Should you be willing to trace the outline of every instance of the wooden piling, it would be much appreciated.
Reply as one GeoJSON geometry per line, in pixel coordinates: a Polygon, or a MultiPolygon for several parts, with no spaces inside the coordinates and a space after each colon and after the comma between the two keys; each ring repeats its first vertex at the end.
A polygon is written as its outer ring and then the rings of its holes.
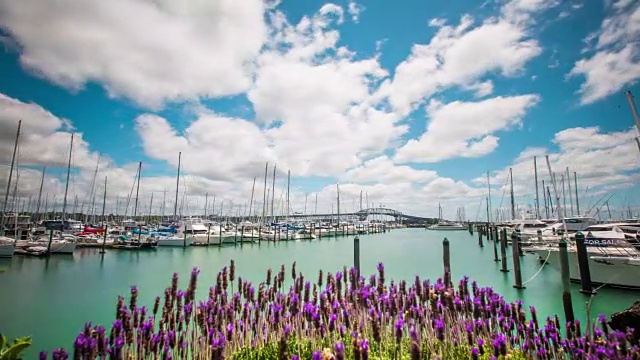
{"type": "Polygon", "coordinates": [[[501,234],[500,239],[500,243],[501,263],[501,267],[500,271],[503,272],[509,272],[509,269],[507,268],[506,249],[506,244],[507,230],[503,229],[500,234],[501,234]]]}
{"type": "Polygon", "coordinates": [[[186,246],[187,233],[185,230],[183,233],[183,248],[186,248],[187,244],[186,246]]]}
{"type": "Polygon", "coordinates": [[[498,254],[498,242],[496,241],[491,242],[493,243],[494,260],[495,262],[499,262],[500,260],[498,254]]]}
{"type": "Polygon", "coordinates": [[[47,251],[47,255],[48,257],[51,253],[51,248],[53,237],[53,229],[50,229],[49,240],[48,239],[47,251]]]}
{"type": "Polygon", "coordinates": [[[360,252],[359,243],[360,241],[358,236],[354,236],[354,267],[356,270],[359,277],[360,274],[360,252]]]}
{"type": "Polygon", "coordinates": [[[103,254],[105,253],[106,241],[108,231],[108,227],[106,224],[102,227],[104,228],[103,239],[102,245],[100,253],[103,254]]]}
{"type": "Polygon", "coordinates": [[[208,224],[207,240],[207,246],[210,246],[210,236],[211,224],[208,224]]]}
{"type": "Polygon", "coordinates": [[[449,287],[453,287],[452,281],[451,278],[450,255],[450,245],[449,240],[445,237],[443,241],[443,254],[444,276],[444,280],[445,286],[449,287]]]}
{"type": "MultiPolygon", "coordinates": [[[[484,247],[483,242],[482,234],[479,231],[478,234],[478,243],[480,247],[484,247]]],[[[470,231],[470,234],[473,235],[473,231],[470,231]]]]}
{"type": "Polygon", "coordinates": [[[520,263],[520,248],[519,244],[520,240],[520,235],[515,231],[512,235],[512,257],[514,272],[514,283],[513,287],[517,289],[523,289],[526,287],[522,283],[522,279],[520,263]]]}
{"type": "MultiPolygon", "coordinates": [[[[514,234],[515,232],[515,236],[517,239],[517,244],[512,246],[517,248],[518,251],[517,252],[518,256],[523,257],[524,255],[524,253],[522,249],[522,237],[521,233],[519,229],[515,229],[514,234]]],[[[514,244],[513,241],[512,244],[514,244]]]]}
{"type": "Polygon", "coordinates": [[[237,225],[237,223],[234,228],[234,246],[237,246],[238,238],[237,229],[238,231],[237,225]]]}
{"type": "Polygon", "coordinates": [[[575,233],[575,239],[577,250],[578,265],[579,265],[581,284],[581,288],[580,292],[584,294],[591,295],[596,293],[592,286],[589,264],[588,262],[589,260],[585,242],[585,235],[581,232],[575,233]]]}
{"type": "Polygon", "coordinates": [[[573,324],[575,319],[572,303],[570,284],[570,274],[567,244],[563,237],[559,242],[559,252],[561,272],[562,283],[563,287],[562,300],[565,317],[566,322],[573,324]]]}

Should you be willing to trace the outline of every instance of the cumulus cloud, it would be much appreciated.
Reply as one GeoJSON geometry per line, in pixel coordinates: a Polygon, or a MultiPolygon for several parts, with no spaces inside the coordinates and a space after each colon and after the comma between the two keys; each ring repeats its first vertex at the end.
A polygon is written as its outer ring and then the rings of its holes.
{"type": "Polygon", "coordinates": [[[494,133],[520,124],[528,108],[535,105],[539,100],[539,95],[522,95],[511,97],[496,97],[477,102],[465,102],[457,101],[445,104],[434,99],[430,102],[426,110],[429,121],[425,132],[419,139],[411,139],[402,147],[397,150],[395,159],[400,162],[435,162],[456,157],[480,157],[493,151],[498,145],[498,137],[494,133]]]}
{"type": "Polygon", "coordinates": [[[625,86],[635,83],[640,77],[640,46],[637,40],[640,35],[640,3],[636,1],[619,0],[611,2],[609,9],[610,15],[603,20],[598,31],[587,38],[596,41],[588,56],[577,61],[567,76],[585,78],[578,92],[581,104],[589,104],[602,99],[619,91],[625,86]]]}
{"type": "MultiPolygon", "coordinates": [[[[476,19],[469,15],[464,15],[456,26],[447,25],[436,19],[431,21],[432,26],[440,26],[437,32],[428,44],[415,44],[409,57],[397,66],[392,80],[386,80],[380,88],[379,96],[387,98],[393,107],[401,114],[405,115],[411,112],[417,104],[441,90],[454,86],[463,86],[475,89],[474,84],[485,75],[489,73],[499,73],[505,76],[518,75],[528,61],[540,54],[542,50],[537,40],[530,37],[524,24],[517,22],[512,22],[513,18],[507,16],[488,19],[475,26],[476,19]]],[[[521,9],[523,5],[517,5],[520,14],[528,14],[537,8],[521,9]]],[[[486,83],[484,93],[489,90],[486,83]]]]}
{"type": "MultiPolygon", "coordinates": [[[[509,166],[491,173],[490,181],[497,196],[508,196],[509,182],[509,168],[513,169],[514,192],[521,206],[534,205],[535,190],[534,173],[534,155],[537,159],[540,203],[542,205],[542,179],[549,187],[553,198],[555,199],[545,158],[548,154],[551,169],[556,175],[556,184],[561,192],[561,180],[565,178],[565,193],[569,204],[568,181],[566,171],[568,167],[572,188],[575,171],[578,180],[579,196],[590,202],[596,198],[606,194],[610,195],[635,185],[640,180],[638,150],[635,142],[636,130],[632,128],[626,131],[612,132],[607,133],[596,127],[576,127],[557,132],[551,141],[556,148],[528,148],[522,151],[509,166]]],[[[486,184],[486,176],[480,176],[473,180],[477,185],[486,184]]],[[[580,211],[586,210],[586,204],[580,211]]],[[[575,198],[573,191],[571,196],[575,198]]]]}
{"type": "Polygon", "coordinates": [[[177,101],[202,97],[213,97],[239,93],[247,89],[251,83],[250,63],[260,50],[267,37],[267,29],[264,19],[264,3],[260,0],[233,1],[227,0],[205,2],[196,0],[179,1],[163,0],[118,0],[95,3],[64,1],[25,0],[21,1],[1,0],[0,5],[0,24],[20,46],[20,64],[35,74],[71,89],[79,89],[89,82],[98,82],[113,96],[130,98],[142,106],[159,107],[166,101],[177,101]]]}

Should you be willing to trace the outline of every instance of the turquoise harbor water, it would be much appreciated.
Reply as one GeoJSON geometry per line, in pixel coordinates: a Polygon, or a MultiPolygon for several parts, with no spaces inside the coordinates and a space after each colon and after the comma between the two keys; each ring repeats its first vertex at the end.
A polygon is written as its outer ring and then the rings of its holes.
{"type": "MultiPolygon", "coordinates": [[[[108,325],[114,320],[117,295],[128,295],[130,285],[137,285],[140,291],[139,304],[152,306],[155,296],[160,295],[169,284],[173,271],[181,275],[181,286],[185,286],[192,267],[200,267],[199,295],[205,297],[219,270],[233,259],[236,264],[236,276],[257,283],[264,280],[267,268],[278,269],[282,263],[289,267],[295,260],[297,268],[309,280],[316,281],[319,268],[325,271],[335,271],[353,263],[353,236],[318,240],[269,243],[221,247],[161,248],[154,251],[125,251],[109,250],[103,256],[95,249],[80,249],[72,256],[54,256],[49,259],[17,257],[0,261],[0,331],[11,337],[30,335],[34,337],[34,345],[26,358],[32,358],[40,350],[63,346],[69,348],[86,321],[108,325]]],[[[493,248],[490,242],[482,249],[477,246],[477,236],[471,236],[466,231],[442,232],[419,229],[397,229],[384,234],[365,235],[360,237],[361,268],[364,275],[374,273],[378,262],[384,262],[386,278],[412,280],[417,275],[434,279],[442,275],[442,241],[445,236],[450,240],[452,273],[454,280],[466,275],[483,286],[492,286],[509,300],[522,299],[525,304],[535,305],[541,314],[562,314],[561,297],[562,288],[558,272],[546,266],[524,290],[513,289],[513,273],[500,273],[499,264],[493,261],[493,248]]],[[[638,298],[639,292],[601,289],[592,302],[592,319],[599,313],[609,314],[627,307],[638,298]]],[[[577,319],[586,320],[585,305],[588,298],[578,293],[578,285],[573,285],[573,300],[577,319]]],[[[528,280],[541,266],[533,256],[522,257],[523,279],[528,280]]]]}

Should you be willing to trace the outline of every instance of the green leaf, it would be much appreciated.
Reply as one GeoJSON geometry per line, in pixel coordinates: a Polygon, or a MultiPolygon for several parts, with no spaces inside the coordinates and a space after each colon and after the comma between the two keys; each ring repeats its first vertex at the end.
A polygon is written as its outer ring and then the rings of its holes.
{"type": "Polygon", "coordinates": [[[32,342],[31,337],[25,337],[23,338],[19,338],[13,341],[12,345],[7,348],[7,350],[0,355],[0,360],[15,360],[19,359],[19,355],[24,351],[31,346],[32,342]]]}
{"type": "Polygon", "coordinates": [[[0,333],[0,355],[4,350],[7,343],[5,335],[0,333]]]}

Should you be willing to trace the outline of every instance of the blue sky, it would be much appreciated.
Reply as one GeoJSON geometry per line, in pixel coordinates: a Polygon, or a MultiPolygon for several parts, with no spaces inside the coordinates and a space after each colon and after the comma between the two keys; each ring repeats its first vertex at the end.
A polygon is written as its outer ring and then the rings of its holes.
{"type": "Polygon", "coordinates": [[[83,142],[74,155],[74,195],[86,199],[98,153],[101,157],[100,175],[116,178],[110,193],[128,194],[138,161],[144,162],[143,197],[172,187],[178,151],[183,151],[188,194],[201,206],[205,192],[238,204],[247,203],[254,175],[261,185],[265,161],[278,164],[278,188],[291,169],[294,211],[303,206],[304,195],[319,192],[320,208],[330,209],[338,181],[350,207],[362,189],[374,202],[419,215],[437,215],[437,202],[445,203],[445,215],[454,216],[458,205],[476,209],[487,188],[481,176],[491,170],[496,193],[502,194],[508,168],[512,166],[519,205],[532,204],[532,160],[527,154],[538,155],[540,178],[548,177],[543,155],[549,154],[555,172],[576,171],[588,197],[616,192],[610,203],[618,206],[637,201],[638,153],[632,141],[636,134],[624,91],[640,92],[640,46],[632,40],[640,35],[637,1],[564,1],[514,0],[434,2],[404,0],[391,6],[382,0],[366,2],[283,1],[279,3],[252,0],[237,4],[185,2],[160,2],[156,7],[146,0],[123,0],[91,9],[74,3],[47,3],[40,0],[0,1],[0,25],[4,51],[0,55],[0,93],[4,94],[0,118],[0,156],[4,165],[10,160],[13,131],[19,118],[34,127],[26,130],[20,161],[25,167],[23,197],[37,192],[37,167],[50,165],[49,192],[59,192],[65,153],[63,135],[70,132],[60,119],[69,122],[83,142]]]}

